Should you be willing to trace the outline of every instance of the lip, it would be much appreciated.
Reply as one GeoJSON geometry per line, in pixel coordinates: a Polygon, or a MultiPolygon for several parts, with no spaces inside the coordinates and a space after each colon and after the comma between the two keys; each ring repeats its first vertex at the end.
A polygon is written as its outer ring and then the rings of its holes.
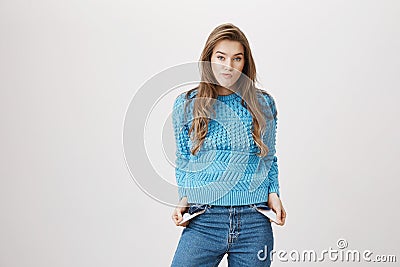
{"type": "Polygon", "coordinates": [[[232,78],[232,74],[224,73],[222,73],[222,76],[225,78],[232,78]]]}

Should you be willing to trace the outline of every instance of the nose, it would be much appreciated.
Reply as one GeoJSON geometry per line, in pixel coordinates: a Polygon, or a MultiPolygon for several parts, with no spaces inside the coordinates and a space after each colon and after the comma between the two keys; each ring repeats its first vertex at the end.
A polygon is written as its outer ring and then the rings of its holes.
{"type": "Polygon", "coordinates": [[[233,68],[233,64],[231,60],[228,60],[225,65],[225,69],[231,71],[233,68]]]}

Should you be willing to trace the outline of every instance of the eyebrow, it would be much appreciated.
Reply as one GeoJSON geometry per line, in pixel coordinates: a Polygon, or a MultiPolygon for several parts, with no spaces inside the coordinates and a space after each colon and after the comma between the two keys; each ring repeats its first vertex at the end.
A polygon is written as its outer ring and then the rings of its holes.
{"type": "MultiPolygon", "coordinates": [[[[216,53],[220,53],[224,55],[226,55],[226,53],[220,51],[216,51],[216,53]]],[[[234,56],[238,55],[242,55],[244,54],[240,52],[240,53],[235,54],[234,56]]]]}

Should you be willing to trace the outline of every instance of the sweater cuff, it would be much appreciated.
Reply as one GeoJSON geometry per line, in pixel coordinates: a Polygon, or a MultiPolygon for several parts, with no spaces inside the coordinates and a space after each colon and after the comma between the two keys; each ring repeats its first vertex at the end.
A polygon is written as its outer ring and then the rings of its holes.
{"type": "Polygon", "coordinates": [[[183,197],[187,197],[187,195],[186,188],[182,186],[180,186],[179,185],[178,190],[179,201],[181,201],[183,197]]]}
{"type": "Polygon", "coordinates": [[[278,197],[280,197],[279,185],[277,184],[270,184],[269,187],[268,193],[277,193],[278,197]]]}

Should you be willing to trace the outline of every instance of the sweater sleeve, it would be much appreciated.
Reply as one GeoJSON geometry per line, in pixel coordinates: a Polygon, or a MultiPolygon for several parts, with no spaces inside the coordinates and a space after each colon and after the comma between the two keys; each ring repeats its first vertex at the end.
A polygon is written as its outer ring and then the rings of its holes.
{"type": "Polygon", "coordinates": [[[175,175],[178,188],[179,201],[185,196],[187,196],[186,191],[186,185],[188,173],[187,168],[190,156],[188,126],[184,118],[184,112],[185,94],[181,93],[175,100],[173,108],[173,113],[172,117],[176,148],[175,171],[175,175]]]}
{"type": "Polygon", "coordinates": [[[273,113],[274,123],[274,130],[273,147],[269,148],[271,151],[271,153],[267,158],[272,160],[271,166],[268,173],[269,184],[269,188],[268,193],[277,193],[279,197],[280,195],[278,175],[279,174],[278,167],[278,159],[276,155],[276,148],[275,150],[276,140],[277,124],[278,120],[277,115],[277,111],[276,107],[275,102],[271,95],[269,95],[269,99],[272,115],[273,113]]]}

